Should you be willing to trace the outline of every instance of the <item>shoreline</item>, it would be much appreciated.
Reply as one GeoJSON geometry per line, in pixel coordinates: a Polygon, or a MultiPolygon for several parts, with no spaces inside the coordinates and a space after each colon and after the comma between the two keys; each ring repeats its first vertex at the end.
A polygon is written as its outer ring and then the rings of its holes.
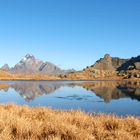
{"type": "Polygon", "coordinates": [[[24,74],[26,75],[20,74],[12,74],[5,71],[1,71],[0,69],[0,81],[140,81],[140,78],[131,78],[125,79],[124,77],[120,76],[116,76],[116,74],[113,78],[113,76],[109,77],[103,77],[94,78],[92,77],[86,76],[82,77],[84,76],[78,77],[77,76],[71,77],[64,77],[56,76],[48,75],[32,74],[24,74]]]}
{"type": "Polygon", "coordinates": [[[22,140],[39,139],[61,140],[59,139],[73,140],[77,140],[81,139],[82,140],[86,139],[99,140],[109,139],[111,140],[116,139],[127,140],[125,139],[132,140],[136,140],[140,139],[140,117],[126,116],[128,117],[121,117],[113,115],[95,114],[90,114],[79,111],[78,110],[74,111],[66,111],[50,109],[45,107],[36,107],[36,108],[25,106],[21,106],[13,104],[8,104],[4,105],[0,105],[0,112],[1,110],[0,119],[1,124],[0,127],[0,135],[1,139],[4,139],[8,140],[13,139],[18,140],[18,139],[22,140]]]}
{"type": "Polygon", "coordinates": [[[140,81],[140,78],[136,79],[74,79],[76,80],[70,79],[28,79],[24,78],[26,79],[0,79],[0,81],[84,81],[82,82],[87,81],[92,81],[90,82],[95,81],[140,81]]]}

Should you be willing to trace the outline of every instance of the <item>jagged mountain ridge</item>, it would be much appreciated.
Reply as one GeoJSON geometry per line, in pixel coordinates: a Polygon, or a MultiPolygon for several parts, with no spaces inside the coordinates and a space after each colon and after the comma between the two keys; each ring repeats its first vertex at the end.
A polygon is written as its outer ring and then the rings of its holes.
{"type": "Polygon", "coordinates": [[[55,76],[59,75],[63,75],[68,73],[72,71],[75,71],[73,70],[63,70],[54,64],[51,63],[46,61],[46,62],[43,61],[35,58],[33,55],[27,54],[24,58],[19,61],[20,62],[16,64],[13,68],[8,68],[10,67],[6,64],[0,69],[4,70],[8,70],[12,73],[29,74],[31,73],[34,74],[32,73],[37,74],[42,74],[55,75],[55,76]]]}
{"type": "Polygon", "coordinates": [[[92,80],[93,79],[102,79],[100,78],[106,79],[104,78],[113,79],[118,79],[118,81],[120,77],[129,78],[134,78],[132,77],[140,78],[140,56],[129,58],[131,59],[125,59],[117,57],[112,57],[108,54],[104,54],[106,55],[102,58],[96,61],[95,64],[92,65],[80,71],[68,70],[63,70],[57,66],[49,62],[45,62],[35,58],[33,55],[27,54],[24,58],[19,61],[13,68],[9,68],[9,67],[6,63],[1,69],[1,70],[10,72],[13,74],[23,74],[21,75],[28,74],[42,74],[57,76],[61,79],[80,80],[88,79],[92,80]]]}

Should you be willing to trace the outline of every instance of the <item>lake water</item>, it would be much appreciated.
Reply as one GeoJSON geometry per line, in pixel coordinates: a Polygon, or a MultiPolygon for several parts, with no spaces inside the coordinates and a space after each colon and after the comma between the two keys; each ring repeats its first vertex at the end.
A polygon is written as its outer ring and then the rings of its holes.
{"type": "Polygon", "coordinates": [[[90,112],[103,113],[109,114],[111,113],[119,115],[131,115],[140,116],[140,82],[136,82],[106,81],[74,81],[76,82],[70,81],[27,81],[0,81],[0,103],[3,104],[10,103],[14,103],[20,105],[26,105],[36,107],[40,106],[44,106],[56,109],[65,109],[63,110],[79,109],[86,112],[90,112]]]}

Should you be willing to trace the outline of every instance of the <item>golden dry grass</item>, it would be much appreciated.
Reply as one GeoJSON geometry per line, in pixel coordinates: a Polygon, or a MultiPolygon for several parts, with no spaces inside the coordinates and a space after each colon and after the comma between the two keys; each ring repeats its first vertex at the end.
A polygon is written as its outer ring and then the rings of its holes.
{"type": "Polygon", "coordinates": [[[55,76],[51,76],[44,74],[13,74],[9,72],[1,70],[0,71],[0,80],[60,80],[60,78],[55,76]]]}
{"type": "Polygon", "coordinates": [[[104,80],[102,81],[107,80],[121,80],[128,81],[126,80],[131,81],[140,81],[140,78],[129,78],[127,79],[121,76],[113,75],[109,77],[102,77],[102,76],[97,78],[93,77],[93,73],[91,72],[84,71],[71,73],[67,75],[63,76],[55,76],[43,74],[34,74],[36,73],[32,74],[34,73],[28,74],[13,74],[7,71],[0,70],[0,80],[104,80]]]}
{"type": "Polygon", "coordinates": [[[60,139],[67,140],[140,140],[140,119],[138,118],[131,117],[121,118],[116,116],[98,115],[91,115],[78,111],[59,111],[46,108],[31,108],[26,106],[8,105],[0,105],[0,139],[3,140],[58,140],[62,140],[60,139]]]}

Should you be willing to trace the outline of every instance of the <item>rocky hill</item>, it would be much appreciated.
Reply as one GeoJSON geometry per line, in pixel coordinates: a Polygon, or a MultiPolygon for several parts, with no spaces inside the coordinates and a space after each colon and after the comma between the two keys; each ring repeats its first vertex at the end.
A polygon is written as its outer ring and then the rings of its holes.
{"type": "Polygon", "coordinates": [[[99,60],[98,61],[97,60],[95,64],[91,66],[92,68],[100,70],[117,70],[122,64],[126,63],[129,59],[123,59],[116,57],[112,57],[108,54],[105,54],[105,56],[99,60]]]}
{"type": "Polygon", "coordinates": [[[109,80],[117,79],[119,80],[125,78],[131,78],[135,77],[136,78],[140,78],[140,56],[133,58],[129,59],[125,59],[116,57],[112,57],[108,54],[105,54],[104,57],[96,61],[96,63],[90,66],[89,66],[81,71],[76,72],[72,73],[69,74],[65,76],[65,79],[74,79],[74,80],[78,79],[82,80],[87,79],[91,80],[96,79],[111,79],[109,80]]]}

